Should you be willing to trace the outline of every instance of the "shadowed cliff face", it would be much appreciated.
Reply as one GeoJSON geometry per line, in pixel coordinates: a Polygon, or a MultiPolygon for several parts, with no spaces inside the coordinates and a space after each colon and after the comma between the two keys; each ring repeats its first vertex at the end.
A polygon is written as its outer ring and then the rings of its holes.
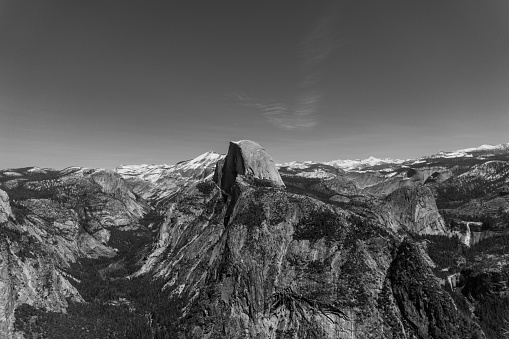
{"type": "Polygon", "coordinates": [[[258,144],[252,141],[246,140],[235,142],[230,142],[228,153],[224,161],[218,162],[214,176],[214,180],[226,194],[232,194],[232,187],[235,183],[237,176],[242,175],[248,178],[262,180],[266,181],[272,185],[278,187],[285,187],[274,162],[268,153],[258,144]]]}

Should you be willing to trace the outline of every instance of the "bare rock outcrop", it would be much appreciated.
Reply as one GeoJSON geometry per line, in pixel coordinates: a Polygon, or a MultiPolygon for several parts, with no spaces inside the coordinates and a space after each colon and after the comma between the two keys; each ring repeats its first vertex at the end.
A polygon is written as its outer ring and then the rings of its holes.
{"type": "Polygon", "coordinates": [[[385,201],[392,219],[398,225],[405,228],[410,231],[420,234],[441,234],[443,235],[447,233],[445,223],[437,208],[433,193],[429,187],[420,185],[415,187],[403,187],[396,190],[386,197],[385,201]]]}
{"type": "Polygon", "coordinates": [[[441,171],[438,171],[434,172],[426,179],[425,183],[441,183],[445,181],[451,177],[453,175],[451,170],[445,170],[441,171]]]}
{"type": "Polygon", "coordinates": [[[214,176],[214,180],[225,193],[230,194],[234,184],[238,175],[242,175],[252,179],[256,179],[265,181],[276,187],[284,187],[284,184],[273,160],[269,154],[258,143],[248,140],[243,140],[235,142],[230,142],[228,153],[225,159],[218,161],[214,176]]]}
{"type": "Polygon", "coordinates": [[[0,190],[0,223],[6,222],[8,219],[12,214],[11,208],[9,202],[9,198],[6,192],[2,190],[0,190]]]}
{"type": "Polygon", "coordinates": [[[98,240],[91,235],[85,232],[80,234],[77,240],[77,244],[81,255],[88,258],[93,258],[95,259],[101,257],[114,257],[116,254],[114,250],[98,241],[98,240]]]}
{"type": "Polygon", "coordinates": [[[424,183],[429,174],[425,173],[427,172],[422,170],[411,168],[407,171],[406,175],[408,179],[409,180],[413,181],[417,181],[421,183],[424,183]]]}
{"type": "Polygon", "coordinates": [[[8,254],[7,250],[3,245],[0,249],[0,337],[6,338],[12,330],[13,315],[14,309],[14,299],[12,291],[12,284],[9,275],[8,254]]]}
{"type": "Polygon", "coordinates": [[[144,203],[138,200],[128,187],[124,179],[119,174],[112,171],[102,170],[93,173],[90,177],[94,183],[100,186],[103,192],[112,196],[120,202],[118,209],[125,209],[126,215],[118,220],[114,220],[115,225],[122,225],[130,223],[134,219],[142,217],[144,213],[148,210],[148,206],[144,203]]]}

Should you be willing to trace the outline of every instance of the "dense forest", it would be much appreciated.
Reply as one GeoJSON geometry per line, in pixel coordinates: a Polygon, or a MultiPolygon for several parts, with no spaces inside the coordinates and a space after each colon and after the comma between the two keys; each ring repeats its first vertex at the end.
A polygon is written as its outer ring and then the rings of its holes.
{"type": "Polygon", "coordinates": [[[125,235],[123,240],[116,240],[123,243],[123,250],[119,256],[112,259],[103,258],[95,260],[83,259],[72,267],[68,273],[72,273],[80,283],[71,280],[87,303],[74,303],[68,299],[69,306],[66,313],[50,312],[35,308],[26,304],[19,306],[16,310],[16,330],[25,332],[31,338],[67,339],[71,337],[76,338],[95,338],[172,339],[175,331],[175,318],[178,305],[168,303],[167,299],[168,293],[163,292],[163,282],[146,277],[125,278],[134,271],[135,252],[127,249],[138,249],[148,243],[136,235],[125,235]]]}

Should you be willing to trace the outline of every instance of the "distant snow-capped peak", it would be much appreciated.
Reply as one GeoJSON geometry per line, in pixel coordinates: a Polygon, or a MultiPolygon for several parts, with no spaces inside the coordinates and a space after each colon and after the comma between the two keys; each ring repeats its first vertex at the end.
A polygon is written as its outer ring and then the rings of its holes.
{"type": "Polygon", "coordinates": [[[407,160],[393,159],[388,158],[380,159],[372,156],[368,158],[360,160],[361,159],[351,160],[336,160],[325,162],[320,162],[306,161],[302,162],[298,161],[293,161],[280,164],[276,164],[278,168],[286,167],[292,169],[306,169],[313,165],[322,164],[332,166],[346,171],[353,170],[359,170],[368,167],[379,165],[396,165],[404,163],[407,160]]]}
{"type": "Polygon", "coordinates": [[[179,162],[170,166],[165,164],[157,165],[149,165],[145,164],[139,165],[124,165],[116,168],[115,171],[124,177],[137,177],[147,181],[155,183],[160,179],[177,173],[183,176],[195,176],[199,177],[210,173],[213,169],[218,160],[226,156],[212,151],[211,151],[209,151],[193,159],[179,162]]]}
{"type": "Polygon", "coordinates": [[[406,160],[397,159],[393,159],[387,158],[381,159],[371,156],[369,158],[361,160],[360,159],[352,160],[335,160],[323,163],[325,164],[340,168],[344,170],[349,170],[360,169],[373,166],[385,164],[402,164],[406,160]]]}
{"type": "Polygon", "coordinates": [[[475,148],[468,148],[459,150],[456,152],[462,152],[469,153],[474,152],[489,151],[504,150],[509,149],[509,143],[505,144],[501,144],[495,145],[485,144],[475,148]]]}
{"type": "Polygon", "coordinates": [[[509,143],[505,144],[501,144],[495,145],[485,144],[478,147],[471,148],[467,148],[454,151],[441,151],[436,154],[429,156],[422,157],[421,159],[444,158],[473,157],[475,153],[484,153],[482,154],[500,151],[509,151],[509,143]]]}
{"type": "Polygon", "coordinates": [[[212,151],[209,151],[193,159],[187,161],[183,161],[178,163],[173,166],[175,170],[180,171],[195,170],[203,167],[207,167],[211,165],[214,165],[222,158],[226,156],[212,151]]]}
{"type": "Polygon", "coordinates": [[[310,165],[317,164],[316,162],[310,161],[303,161],[305,162],[297,161],[293,161],[284,163],[278,164],[275,165],[279,168],[286,167],[294,169],[304,169],[309,167],[310,165]]]}

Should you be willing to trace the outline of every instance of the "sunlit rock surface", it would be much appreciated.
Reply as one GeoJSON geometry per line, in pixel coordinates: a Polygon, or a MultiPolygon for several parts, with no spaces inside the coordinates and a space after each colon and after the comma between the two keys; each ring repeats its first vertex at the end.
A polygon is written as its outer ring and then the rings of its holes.
{"type": "Polygon", "coordinates": [[[437,208],[433,193],[427,186],[418,186],[413,188],[405,187],[398,189],[391,193],[386,199],[386,203],[390,213],[395,221],[397,223],[408,230],[420,234],[440,234],[444,235],[448,233],[444,221],[437,208]]]}
{"type": "Polygon", "coordinates": [[[223,162],[219,162],[216,168],[214,179],[223,191],[230,194],[233,186],[238,175],[242,175],[254,179],[266,180],[276,187],[284,187],[284,184],[273,160],[270,156],[258,143],[248,140],[242,140],[237,142],[230,142],[227,156],[223,162]]]}
{"type": "Polygon", "coordinates": [[[0,224],[8,221],[9,217],[13,216],[12,215],[12,211],[9,202],[9,198],[6,192],[2,190],[0,190],[0,224]]]}

